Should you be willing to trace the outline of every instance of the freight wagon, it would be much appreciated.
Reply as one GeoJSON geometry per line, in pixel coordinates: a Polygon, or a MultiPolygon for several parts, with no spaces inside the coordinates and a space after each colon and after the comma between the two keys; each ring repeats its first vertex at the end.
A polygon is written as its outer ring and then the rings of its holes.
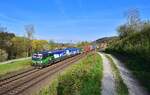
{"type": "Polygon", "coordinates": [[[92,50],[92,49],[91,45],[86,45],[88,46],[84,46],[83,50],[84,52],[88,52],[92,50]]]}

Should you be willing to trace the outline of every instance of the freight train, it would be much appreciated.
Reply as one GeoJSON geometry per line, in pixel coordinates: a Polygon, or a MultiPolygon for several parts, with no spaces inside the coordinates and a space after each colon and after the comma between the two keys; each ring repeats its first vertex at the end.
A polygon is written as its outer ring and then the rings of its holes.
{"type": "Polygon", "coordinates": [[[59,50],[45,51],[38,52],[33,54],[32,57],[32,66],[36,67],[40,67],[41,68],[46,67],[50,65],[63,60],[73,56],[77,55],[81,53],[86,53],[94,49],[93,48],[93,47],[89,45],[90,46],[86,46],[82,48],[84,49],[76,48],[67,48],[59,50]]]}
{"type": "Polygon", "coordinates": [[[52,64],[63,60],[70,57],[77,55],[81,53],[81,49],[77,48],[65,48],[67,49],[59,50],[45,51],[34,53],[32,56],[32,66],[39,67],[43,68],[44,67],[48,66],[52,64]]]}

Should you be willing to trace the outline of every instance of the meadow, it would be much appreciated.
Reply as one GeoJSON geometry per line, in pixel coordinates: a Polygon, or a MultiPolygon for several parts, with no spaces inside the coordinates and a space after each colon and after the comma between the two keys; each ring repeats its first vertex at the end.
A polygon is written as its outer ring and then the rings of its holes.
{"type": "Polygon", "coordinates": [[[17,71],[22,69],[29,68],[31,65],[31,59],[25,59],[27,60],[16,61],[6,64],[0,64],[0,75],[3,75],[8,73],[17,71]]]}

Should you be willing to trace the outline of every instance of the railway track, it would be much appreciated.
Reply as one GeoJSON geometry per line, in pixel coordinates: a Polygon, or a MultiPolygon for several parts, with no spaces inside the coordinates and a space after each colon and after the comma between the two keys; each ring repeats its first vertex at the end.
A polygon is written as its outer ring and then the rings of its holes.
{"type": "Polygon", "coordinates": [[[29,69],[28,69],[19,73],[15,74],[12,75],[7,77],[0,80],[0,86],[4,85],[8,83],[21,78],[21,77],[25,77],[26,76],[39,70],[40,69],[31,68],[29,69]]]}
{"type": "Polygon", "coordinates": [[[0,83],[0,95],[19,95],[25,90],[31,87],[37,83],[40,82],[46,78],[53,75],[54,74],[62,69],[66,67],[70,64],[75,62],[83,57],[86,54],[82,54],[75,56],[67,59],[60,62],[57,63],[59,64],[55,64],[46,68],[42,69],[32,69],[29,71],[27,71],[23,73],[9,77],[4,80],[1,80],[0,83]]]}

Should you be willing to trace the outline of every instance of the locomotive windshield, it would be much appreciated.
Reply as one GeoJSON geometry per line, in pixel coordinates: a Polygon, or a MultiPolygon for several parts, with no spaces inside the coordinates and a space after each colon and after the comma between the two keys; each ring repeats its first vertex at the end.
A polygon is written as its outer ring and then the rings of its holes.
{"type": "Polygon", "coordinates": [[[32,57],[33,60],[36,59],[34,60],[38,59],[42,59],[42,54],[34,54],[32,57]]]}

